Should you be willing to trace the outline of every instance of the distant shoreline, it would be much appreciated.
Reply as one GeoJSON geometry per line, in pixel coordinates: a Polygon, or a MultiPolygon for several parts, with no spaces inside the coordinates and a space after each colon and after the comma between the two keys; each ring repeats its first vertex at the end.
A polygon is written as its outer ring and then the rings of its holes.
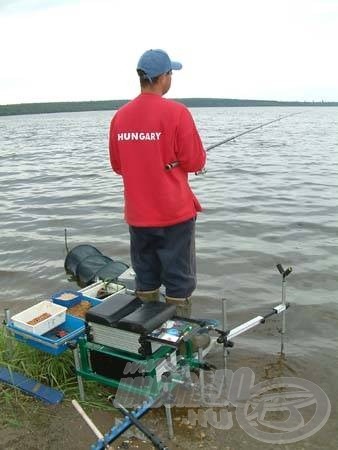
{"type": "MultiPolygon", "coordinates": [[[[70,112],[100,111],[107,110],[116,110],[130,100],[109,100],[107,101],[92,101],[70,102],[29,103],[5,105],[0,105],[0,116],[53,113],[70,112]]],[[[328,106],[338,106],[338,102],[310,102],[288,101],[252,100],[229,99],[213,98],[179,98],[174,100],[182,103],[191,108],[196,107],[251,107],[288,106],[292,107],[296,106],[300,107],[305,106],[317,107],[328,106]]]]}

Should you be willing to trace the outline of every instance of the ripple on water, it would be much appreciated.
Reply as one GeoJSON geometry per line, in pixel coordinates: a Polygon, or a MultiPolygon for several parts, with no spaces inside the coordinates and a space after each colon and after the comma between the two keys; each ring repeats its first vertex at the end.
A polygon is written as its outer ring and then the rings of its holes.
{"type": "MultiPolygon", "coordinates": [[[[307,376],[310,367],[318,367],[313,373],[314,380],[334,387],[332,374],[337,334],[338,251],[337,246],[338,179],[336,130],[338,114],[336,108],[307,108],[300,114],[243,136],[208,152],[207,174],[200,176],[191,175],[191,184],[205,210],[197,220],[198,287],[194,295],[194,315],[222,318],[220,299],[224,297],[229,299],[229,321],[232,325],[247,320],[281,301],[281,278],[276,268],[277,262],[294,268],[287,280],[287,298],[293,304],[288,313],[288,336],[289,368],[284,370],[307,376]],[[326,374],[320,371],[320,367],[328,368],[326,374]]],[[[53,292],[69,285],[63,270],[65,253],[64,231],[67,227],[70,247],[84,243],[92,244],[114,259],[129,262],[129,239],[127,226],[123,220],[123,190],[120,178],[112,174],[107,155],[107,134],[112,111],[12,117],[0,117],[0,137],[1,183],[0,202],[1,244],[0,275],[5,290],[1,291],[1,306],[10,305],[15,309],[46,298],[53,292]]],[[[209,145],[293,111],[289,108],[207,108],[192,110],[204,143],[209,145]]],[[[238,364],[249,362],[258,368],[262,366],[262,357],[278,352],[278,321],[272,321],[271,328],[263,327],[242,337],[237,346],[238,364]]]]}

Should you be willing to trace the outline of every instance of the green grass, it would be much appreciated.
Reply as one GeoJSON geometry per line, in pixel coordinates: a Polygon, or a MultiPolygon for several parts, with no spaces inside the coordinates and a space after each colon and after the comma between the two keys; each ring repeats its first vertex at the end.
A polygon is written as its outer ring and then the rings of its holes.
{"type": "MultiPolygon", "coordinates": [[[[78,399],[79,394],[74,364],[73,355],[71,351],[67,351],[58,356],[53,356],[22,343],[18,342],[15,338],[7,334],[7,330],[4,326],[0,326],[0,365],[12,370],[23,374],[49,386],[58,389],[64,393],[64,398],[63,403],[68,403],[73,399],[78,399]]],[[[46,415],[46,406],[41,402],[21,392],[19,389],[0,383],[0,425],[7,425],[13,427],[20,427],[20,417],[23,421],[29,417],[42,415],[46,415]]],[[[111,392],[105,387],[93,382],[85,381],[86,402],[81,402],[84,407],[93,409],[97,408],[101,410],[111,410],[111,406],[106,399],[111,392]]]]}

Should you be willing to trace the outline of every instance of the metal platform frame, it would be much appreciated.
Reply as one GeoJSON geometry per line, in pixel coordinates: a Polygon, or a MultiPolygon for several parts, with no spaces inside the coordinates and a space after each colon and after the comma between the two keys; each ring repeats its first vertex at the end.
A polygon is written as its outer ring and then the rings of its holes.
{"type": "MultiPolygon", "coordinates": [[[[276,306],[269,312],[264,315],[257,316],[231,329],[226,329],[226,314],[225,299],[222,304],[223,316],[223,330],[213,327],[209,327],[217,332],[219,336],[211,338],[211,342],[207,348],[198,350],[197,357],[193,355],[190,341],[186,346],[186,354],[183,363],[188,367],[195,367],[204,368],[204,357],[218,344],[222,344],[224,349],[224,369],[226,369],[227,363],[227,356],[229,349],[234,346],[232,340],[244,333],[261,324],[271,317],[281,314],[281,354],[284,355],[284,343],[286,328],[286,320],[285,313],[290,304],[286,302],[286,278],[292,271],[291,267],[284,269],[280,263],[276,266],[282,277],[282,302],[276,306]]],[[[145,402],[133,411],[129,412],[124,408],[125,419],[122,427],[116,426],[112,427],[106,435],[91,446],[91,450],[100,450],[105,448],[116,439],[131,426],[134,425],[141,429],[139,422],[133,420],[149,411],[156,400],[150,396],[145,402]]],[[[183,378],[174,380],[170,373],[162,385],[157,385],[156,392],[160,395],[167,396],[177,383],[184,383],[183,378]]],[[[171,405],[164,403],[167,421],[169,438],[174,437],[171,409],[171,405]]],[[[89,357],[85,355],[87,344],[80,342],[82,357],[84,360],[89,357]]],[[[204,390],[204,383],[203,370],[200,370],[201,380],[200,389],[204,390]]],[[[156,448],[161,449],[165,448],[160,440],[158,445],[154,444],[156,448]]],[[[83,374],[88,377],[88,366],[87,371],[79,370],[79,375],[83,374]]],[[[82,363],[78,358],[78,364],[82,363]]],[[[150,432],[150,440],[152,435],[150,432]]]]}
{"type": "MultiPolygon", "coordinates": [[[[163,372],[159,378],[156,372],[156,365],[146,374],[155,379],[149,386],[137,388],[118,379],[114,379],[95,373],[91,367],[89,353],[94,351],[130,362],[147,365],[150,360],[159,362],[167,359],[177,350],[170,346],[162,346],[152,354],[148,356],[142,356],[92,342],[89,342],[85,336],[79,338],[78,342],[68,342],[67,345],[72,349],[73,353],[80,395],[80,399],[84,400],[85,393],[83,383],[83,379],[93,380],[101,384],[115,388],[124,389],[140,395],[146,397],[145,401],[133,411],[129,412],[121,405],[117,406],[125,418],[121,425],[113,427],[90,448],[94,450],[104,449],[133,424],[144,431],[158,449],[166,448],[159,439],[138,421],[161,397],[164,403],[170,439],[174,436],[170,403],[168,399],[171,391],[178,383],[187,383],[186,369],[199,368],[202,379],[201,389],[203,389],[203,371],[205,367],[204,358],[217,344],[222,344],[224,349],[225,369],[228,349],[234,346],[232,340],[255,327],[263,323],[272,316],[281,314],[281,354],[284,354],[285,346],[284,342],[286,329],[286,320],[285,313],[289,305],[286,301],[286,278],[292,271],[291,266],[285,270],[280,263],[276,266],[282,276],[282,302],[265,315],[259,315],[232,329],[226,329],[226,315],[225,300],[222,304],[223,316],[223,329],[219,329],[214,326],[206,325],[207,321],[198,321],[200,326],[214,331],[219,336],[213,336],[207,348],[198,350],[197,355],[192,350],[192,344],[190,340],[185,341],[185,355],[177,362],[177,366],[182,372],[176,371],[174,378],[170,372],[163,372]]],[[[5,323],[10,324],[10,311],[5,310],[5,323]]],[[[6,330],[11,334],[10,326],[6,330]]]]}

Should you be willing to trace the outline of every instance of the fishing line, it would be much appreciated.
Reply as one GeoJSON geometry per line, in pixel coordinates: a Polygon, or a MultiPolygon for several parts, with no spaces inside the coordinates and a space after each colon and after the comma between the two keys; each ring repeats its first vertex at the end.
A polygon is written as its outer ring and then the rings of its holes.
{"type": "MultiPolygon", "coordinates": [[[[301,113],[302,112],[298,112],[290,114],[278,118],[260,125],[240,133],[223,140],[215,144],[210,145],[206,148],[206,152],[210,151],[212,149],[229,142],[239,137],[271,124],[284,119],[301,113]]],[[[165,170],[169,171],[176,167],[180,165],[179,161],[174,161],[165,165],[165,170]]],[[[197,175],[205,172],[205,169],[202,169],[202,171],[194,173],[197,175]]]]}

